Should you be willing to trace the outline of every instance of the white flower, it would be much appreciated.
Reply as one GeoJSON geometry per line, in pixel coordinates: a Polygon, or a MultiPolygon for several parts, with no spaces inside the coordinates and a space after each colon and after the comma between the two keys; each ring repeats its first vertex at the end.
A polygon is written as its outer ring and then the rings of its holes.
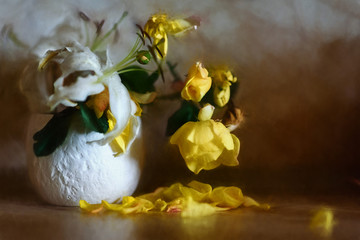
{"type": "Polygon", "coordinates": [[[112,131],[104,134],[104,138],[99,140],[99,144],[106,144],[122,133],[129,121],[133,109],[129,93],[125,86],[121,82],[120,77],[116,73],[108,73],[104,75],[104,70],[108,68],[111,63],[110,59],[106,56],[106,61],[102,61],[99,57],[88,48],[82,46],[78,43],[73,43],[73,46],[53,51],[48,52],[44,59],[40,63],[40,68],[44,68],[50,62],[55,62],[60,65],[61,74],[54,83],[54,93],[48,98],[48,104],[52,110],[61,104],[65,106],[72,107],[77,106],[77,102],[85,102],[89,96],[101,93],[107,87],[109,90],[109,108],[117,122],[112,131]]]}

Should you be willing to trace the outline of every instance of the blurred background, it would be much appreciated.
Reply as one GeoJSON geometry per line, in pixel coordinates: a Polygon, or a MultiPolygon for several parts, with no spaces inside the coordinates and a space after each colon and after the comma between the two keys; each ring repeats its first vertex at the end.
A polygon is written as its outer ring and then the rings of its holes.
{"type": "MultiPolygon", "coordinates": [[[[137,1],[90,1],[0,0],[0,26],[3,30],[2,35],[0,59],[0,102],[2,110],[0,120],[0,179],[6,189],[6,182],[27,182],[25,151],[27,123],[31,114],[39,110],[34,101],[29,101],[20,90],[20,80],[24,78],[23,70],[29,63],[29,57],[41,39],[55,35],[59,24],[66,22],[74,26],[81,24],[77,11],[85,12],[92,20],[105,20],[104,30],[110,28],[126,9],[130,14],[119,28],[119,39],[113,47],[114,60],[126,53],[135,37],[135,23],[143,25],[151,14],[161,11],[173,16],[196,16],[201,19],[201,26],[195,31],[180,39],[169,39],[169,61],[179,62],[178,72],[184,76],[193,62],[199,60],[207,64],[228,64],[233,70],[239,81],[239,87],[234,99],[235,103],[244,113],[245,121],[235,133],[241,141],[241,148],[239,157],[240,165],[234,168],[224,167],[194,175],[187,169],[176,148],[169,145],[165,133],[166,121],[180,103],[175,101],[159,101],[144,108],[143,120],[146,149],[146,161],[138,192],[152,191],[156,187],[179,181],[186,182],[194,179],[218,185],[238,185],[248,192],[273,194],[283,192],[291,192],[303,194],[321,192],[358,193],[360,188],[360,147],[359,101],[360,85],[360,5],[358,0],[229,0],[137,1]],[[27,46],[15,46],[6,33],[10,25],[13,31],[27,46]]],[[[169,83],[161,84],[159,89],[168,89],[169,83]]]]}

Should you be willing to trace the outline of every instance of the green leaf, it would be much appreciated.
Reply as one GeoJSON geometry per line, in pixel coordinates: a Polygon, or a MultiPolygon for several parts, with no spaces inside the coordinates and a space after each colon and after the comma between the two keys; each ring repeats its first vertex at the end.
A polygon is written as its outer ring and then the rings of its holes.
{"type": "Polygon", "coordinates": [[[120,71],[123,72],[119,74],[122,82],[127,88],[128,90],[143,94],[155,91],[155,89],[154,84],[159,77],[159,75],[158,71],[153,72],[150,76],[146,71],[146,70],[138,66],[131,66],[120,71]]]}
{"type": "Polygon", "coordinates": [[[106,116],[106,114],[103,114],[101,118],[97,118],[97,117],[93,109],[89,108],[85,103],[79,103],[80,111],[82,118],[86,127],[92,131],[94,131],[102,133],[106,133],[108,131],[109,127],[108,120],[106,116]]]}
{"type": "Polygon", "coordinates": [[[33,138],[36,142],[34,143],[33,148],[35,155],[39,157],[48,155],[55,151],[55,149],[63,143],[67,135],[71,122],[73,115],[78,109],[72,108],[67,108],[61,112],[54,115],[51,119],[45,126],[45,127],[36,133],[33,138]]]}
{"type": "Polygon", "coordinates": [[[166,131],[166,135],[169,136],[175,133],[181,126],[187,122],[192,121],[197,121],[197,116],[199,112],[199,109],[195,105],[188,101],[183,101],[182,105],[181,106],[168,120],[166,131]]]}

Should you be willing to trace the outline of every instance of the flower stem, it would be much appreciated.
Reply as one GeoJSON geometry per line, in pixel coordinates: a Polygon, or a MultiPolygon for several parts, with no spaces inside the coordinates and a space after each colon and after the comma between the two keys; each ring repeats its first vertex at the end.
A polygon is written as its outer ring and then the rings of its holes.
{"type": "Polygon", "coordinates": [[[92,46],[91,47],[91,51],[95,51],[103,42],[105,40],[111,35],[111,33],[115,31],[117,27],[128,14],[128,13],[126,10],[122,15],[121,17],[105,35],[101,38],[100,39],[96,38],[92,46]]]}
{"type": "Polygon", "coordinates": [[[128,66],[132,63],[136,61],[135,56],[136,56],[136,52],[141,48],[140,41],[139,37],[138,37],[134,45],[127,56],[121,61],[115,65],[104,71],[104,73],[103,77],[106,77],[110,75],[115,72],[117,72],[124,68],[128,66]]]}

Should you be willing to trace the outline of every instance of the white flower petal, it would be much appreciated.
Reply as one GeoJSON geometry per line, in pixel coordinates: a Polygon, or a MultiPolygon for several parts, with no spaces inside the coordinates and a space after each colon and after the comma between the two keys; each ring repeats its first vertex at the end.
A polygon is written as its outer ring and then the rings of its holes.
{"type": "Polygon", "coordinates": [[[110,132],[105,134],[104,139],[99,144],[104,144],[110,142],[124,130],[128,122],[131,115],[131,101],[130,96],[126,87],[122,84],[120,79],[118,75],[112,75],[107,79],[108,83],[109,95],[109,100],[110,110],[116,119],[116,123],[114,129],[110,132]]]}
{"type": "MultiPolygon", "coordinates": [[[[97,83],[98,77],[96,76],[88,76],[84,78],[79,76],[76,81],[69,86],[63,86],[64,77],[60,77],[54,84],[54,94],[49,97],[48,105],[53,109],[57,107],[59,104],[63,104],[72,101],[86,101],[87,97],[102,92],[105,88],[102,83],[97,83]]],[[[72,103],[70,105],[66,104],[65,106],[77,106],[72,103]]]]}
{"type": "Polygon", "coordinates": [[[126,149],[127,152],[131,147],[131,146],[134,141],[139,134],[141,126],[141,121],[140,117],[136,116],[131,116],[131,120],[130,118],[131,124],[131,133],[126,149]]]}

